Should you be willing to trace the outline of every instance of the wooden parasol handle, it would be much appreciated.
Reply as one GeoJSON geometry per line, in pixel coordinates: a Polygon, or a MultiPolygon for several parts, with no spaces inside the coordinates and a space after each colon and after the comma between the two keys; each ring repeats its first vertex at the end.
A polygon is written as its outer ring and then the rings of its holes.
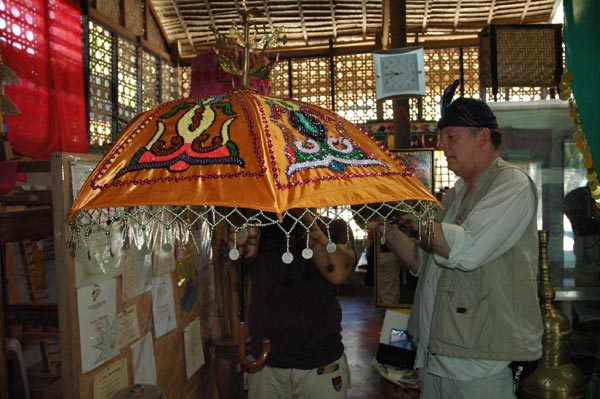
{"type": "Polygon", "coordinates": [[[246,352],[246,345],[247,335],[246,326],[244,322],[240,322],[239,330],[238,353],[239,358],[240,362],[247,370],[251,371],[262,366],[267,359],[270,353],[271,349],[271,342],[269,338],[263,338],[263,350],[260,356],[256,360],[252,361],[248,359],[246,352]]]}

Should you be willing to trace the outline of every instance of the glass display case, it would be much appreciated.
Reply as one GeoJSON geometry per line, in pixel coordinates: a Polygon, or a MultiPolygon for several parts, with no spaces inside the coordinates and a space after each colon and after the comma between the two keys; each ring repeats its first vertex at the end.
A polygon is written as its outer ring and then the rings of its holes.
{"type": "MultiPolygon", "coordinates": [[[[568,311],[578,312],[579,318],[600,317],[600,308],[596,311],[585,306],[588,302],[600,300],[600,222],[596,225],[594,206],[586,192],[587,178],[582,156],[572,137],[575,127],[566,102],[555,100],[544,101],[489,103],[496,115],[503,134],[504,150],[509,161],[525,169],[535,182],[538,190],[538,229],[549,230],[548,256],[551,267],[551,279],[556,292],[556,301],[568,303],[568,311]]],[[[384,303],[377,301],[379,307],[410,307],[414,286],[408,273],[400,273],[400,299],[396,302],[384,303]]],[[[384,285],[375,283],[376,290],[384,285]]],[[[600,221],[600,210],[597,217],[600,221]]],[[[377,269],[378,258],[375,263],[377,269]]],[[[439,173],[436,167],[435,174],[439,173]]]]}

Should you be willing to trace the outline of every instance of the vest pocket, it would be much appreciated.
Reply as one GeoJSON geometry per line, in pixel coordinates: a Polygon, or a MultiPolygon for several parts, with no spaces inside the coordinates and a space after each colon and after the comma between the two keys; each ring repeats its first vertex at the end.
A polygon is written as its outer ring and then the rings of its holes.
{"type": "Polygon", "coordinates": [[[487,316],[488,298],[489,292],[481,281],[471,284],[459,279],[452,287],[440,285],[438,295],[436,307],[434,311],[434,321],[432,325],[432,341],[467,349],[479,348],[486,343],[480,341],[487,339],[482,330],[487,316]]]}

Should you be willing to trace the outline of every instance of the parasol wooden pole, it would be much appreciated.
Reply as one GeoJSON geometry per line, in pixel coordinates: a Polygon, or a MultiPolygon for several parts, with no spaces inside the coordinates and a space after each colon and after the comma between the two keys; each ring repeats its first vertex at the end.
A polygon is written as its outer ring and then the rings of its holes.
{"type": "Polygon", "coordinates": [[[244,0],[243,5],[244,9],[242,13],[242,21],[244,26],[243,51],[243,56],[242,79],[242,88],[249,88],[249,79],[250,57],[250,45],[249,41],[250,19],[249,11],[246,5],[246,1],[244,0]]]}
{"type": "Polygon", "coordinates": [[[270,339],[266,338],[263,339],[263,350],[260,356],[253,361],[248,359],[246,351],[247,335],[247,328],[245,324],[245,256],[241,253],[240,260],[239,305],[239,315],[240,325],[239,329],[238,352],[240,363],[248,370],[253,370],[262,366],[269,356],[271,349],[271,344],[270,339]]]}

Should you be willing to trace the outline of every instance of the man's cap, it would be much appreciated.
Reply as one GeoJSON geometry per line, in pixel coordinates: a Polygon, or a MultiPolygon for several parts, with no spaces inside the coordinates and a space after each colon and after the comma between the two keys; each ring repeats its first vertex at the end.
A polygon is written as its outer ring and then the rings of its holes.
{"type": "Polygon", "coordinates": [[[492,111],[486,103],[480,100],[461,97],[452,102],[452,98],[455,90],[459,83],[457,79],[455,82],[446,88],[440,104],[442,116],[438,122],[438,129],[442,129],[448,126],[475,127],[486,127],[492,129],[498,129],[498,124],[495,116],[492,111]]]}

